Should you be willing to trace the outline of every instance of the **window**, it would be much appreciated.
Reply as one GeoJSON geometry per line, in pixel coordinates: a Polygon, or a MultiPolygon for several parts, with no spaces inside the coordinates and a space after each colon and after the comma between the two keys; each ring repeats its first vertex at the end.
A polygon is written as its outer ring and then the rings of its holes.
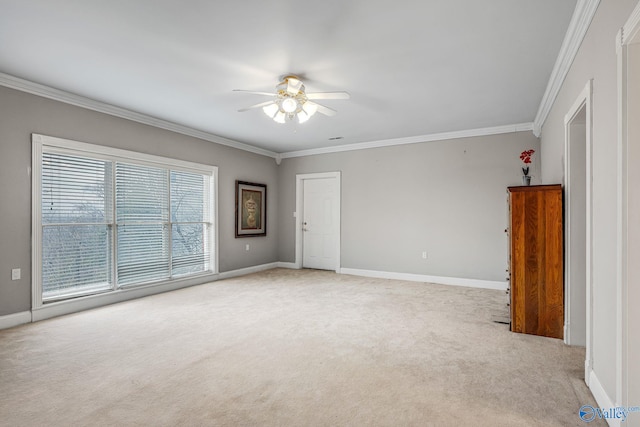
{"type": "Polygon", "coordinates": [[[106,161],[57,153],[42,152],[41,202],[42,282],[43,296],[49,298],[110,289],[112,280],[111,271],[111,262],[112,242],[110,230],[111,222],[109,186],[104,184],[110,181],[110,166],[106,161]]]}
{"type": "Polygon", "coordinates": [[[34,306],[51,301],[104,292],[145,284],[162,283],[184,277],[215,272],[214,235],[214,193],[217,168],[39,135],[33,135],[33,180],[34,280],[34,306]]]}

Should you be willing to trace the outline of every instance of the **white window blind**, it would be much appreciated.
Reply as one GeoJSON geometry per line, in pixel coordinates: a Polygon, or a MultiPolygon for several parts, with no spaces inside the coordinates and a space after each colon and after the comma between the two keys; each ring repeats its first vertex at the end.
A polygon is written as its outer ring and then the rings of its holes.
{"type": "Polygon", "coordinates": [[[211,203],[210,197],[212,193],[209,180],[203,175],[188,172],[172,171],[171,176],[172,267],[172,274],[177,276],[205,271],[210,269],[210,243],[206,236],[210,235],[211,224],[207,219],[211,217],[210,207],[211,203]]]}
{"type": "Polygon", "coordinates": [[[42,161],[42,275],[42,290],[44,298],[54,298],[60,295],[73,295],[77,293],[100,291],[111,288],[111,265],[112,243],[110,228],[112,222],[110,185],[104,185],[110,181],[110,162],[54,153],[44,153],[42,161]]]}
{"type": "Polygon", "coordinates": [[[145,166],[116,163],[116,215],[117,237],[117,276],[119,285],[160,280],[170,277],[169,195],[168,170],[145,166]]]}
{"type": "Polygon", "coordinates": [[[117,290],[121,287],[170,281],[174,278],[214,271],[213,206],[215,168],[69,141],[70,148],[61,140],[52,138],[56,144],[40,144],[34,151],[39,166],[33,168],[40,176],[34,179],[34,191],[38,191],[37,203],[40,209],[34,209],[34,240],[37,246],[37,288],[43,302],[64,299],[92,293],[117,290]]]}

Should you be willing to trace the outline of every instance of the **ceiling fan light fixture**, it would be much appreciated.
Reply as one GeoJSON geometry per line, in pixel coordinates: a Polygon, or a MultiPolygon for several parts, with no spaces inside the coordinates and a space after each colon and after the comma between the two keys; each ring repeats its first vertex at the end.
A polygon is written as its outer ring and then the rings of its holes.
{"type": "Polygon", "coordinates": [[[273,118],[274,121],[281,124],[284,124],[286,119],[286,115],[284,112],[280,111],[279,110],[273,118]]]}
{"type": "Polygon", "coordinates": [[[268,117],[273,119],[275,115],[279,110],[279,106],[275,103],[273,103],[264,107],[263,106],[263,111],[268,117]]]}
{"type": "Polygon", "coordinates": [[[302,82],[294,76],[287,76],[284,78],[284,82],[286,82],[286,91],[290,94],[294,96],[298,94],[298,93],[301,89],[302,85],[302,82]]]}
{"type": "Polygon", "coordinates": [[[302,110],[297,113],[297,117],[300,124],[304,123],[309,120],[310,116],[302,110]]]}
{"type": "Polygon", "coordinates": [[[280,106],[283,111],[290,114],[295,112],[298,108],[298,103],[294,98],[288,97],[284,99],[283,99],[280,106]]]}
{"type": "Polygon", "coordinates": [[[318,109],[318,105],[314,103],[310,102],[306,102],[302,107],[303,111],[310,117],[314,115],[317,111],[318,109]]]}
{"type": "Polygon", "coordinates": [[[293,121],[296,116],[299,123],[303,123],[307,121],[318,112],[327,116],[334,116],[337,112],[333,109],[310,100],[317,100],[350,99],[348,92],[324,92],[306,93],[305,86],[297,76],[291,75],[286,75],[276,87],[275,93],[260,92],[245,90],[234,90],[236,91],[266,96],[271,96],[272,100],[255,104],[248,107],[237,110],[241,112],[260,108],[271,119],[278,123],[285,124],[288,120],[293,121]]]}

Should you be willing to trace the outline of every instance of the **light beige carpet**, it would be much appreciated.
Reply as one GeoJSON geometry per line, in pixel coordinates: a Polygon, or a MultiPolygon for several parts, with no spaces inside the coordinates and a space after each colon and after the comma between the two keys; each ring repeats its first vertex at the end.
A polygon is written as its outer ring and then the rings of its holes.
{"type": "Polygon", "coordinates": [[[0,331],[0,426],[474,426],[583,426],[577,411],[582,404],[595,404],[582,380],[584,349],[565,346],[560,340],[510,333],[507,326],[491,320],[505,310],[504,292],[428,284],[354,277],[319,271],[279,269],[195,287],[0,331]]]}

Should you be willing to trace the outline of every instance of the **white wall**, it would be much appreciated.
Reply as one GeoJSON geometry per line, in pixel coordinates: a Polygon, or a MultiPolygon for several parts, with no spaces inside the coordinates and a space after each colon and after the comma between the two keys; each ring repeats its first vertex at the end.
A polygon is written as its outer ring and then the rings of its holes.
{"type": "Polygon", "coordinates": [[[617,215],[616,206],[617,162],[617,62],[615,41],[617,32],[627,20],[638,0],[601,1],[594,18],[548,118],[543,126],[541,138],[542,156],[542,178],[545,183],[559,182],[563,180],[564,127],[563,118],[588,81],[593,78],[593,303],[593,370],[599,382],[611,401],[616,402],[616,285],[617,215]]]}
{"type": "MultiPolygon", "coordinates": [[[[526,149],[539,150],[539,140],[530,132],[515,133],[432,142],[284,159],[279,170],[279,254],[280,261],[293,262],[295,257],[295,174],[337,171],[342,171],[342,209],[341,268],[347,268],[505,282],[508,255],[505,229],[507,225],[507,186],[522,185],[520,153],[526,149]],[[423,251],[429,252],[427,261],[420,258],[423,251]]],[[[535,162],[531,171],[535,181],[539,176],[539,170],[535,162]]]]}

